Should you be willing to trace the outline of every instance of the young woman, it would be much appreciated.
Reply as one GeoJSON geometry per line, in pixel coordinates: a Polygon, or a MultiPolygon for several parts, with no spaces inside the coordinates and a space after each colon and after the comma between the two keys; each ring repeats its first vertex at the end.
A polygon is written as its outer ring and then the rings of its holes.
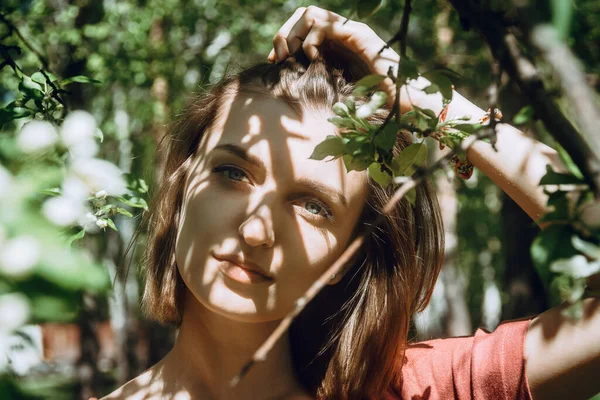
{"type": "MultiPolygon", "coordinates": [[[[228,384],[294,305],[296,300],[316,280],[380,211],[394,192],[371,181],[364,171],[347,173],[341,159],[329,162],[308,159],[317,144],[338,131],[327,120],[334,104],[352,95],[352,81],[368,73],[385,74],[400,58],[391,48],[377,54],[385,43],[367,26],[315,7],[298,9],[276,34],[269,64],[256,65],[215,85],[209,93],[194,99],[170,131],[165,172],[148,221],[149,241],[145,261],[147,279],[143,299],[144,312],[161,322],[175,324],[180,329],[173,349],[161,362],[104,398],[109,399],[320,399],[585,398],[599,392],[600,348],[600,305],[597,299],[585,300],[585,317],[576,323],[563,320],[557,308],[535,317],[501,324],[493,334],[478,329],[474,337],[445,339],[407,345],[410,317],[427,305],[442,263],[444,234],[436,198],[428,183],[418,187],[415,208],[403,199],[347,266],[304,311],[263,362],[257,364],[235,388],[228,384]]],[[[545,199],[536,186],[547,162],[559,167],[554,151],[504,124],[498,124],[498,154],[482,141],[474,144],[467,154],[471,162],[491,177],[535,219],[544,214],[545,199]]],[[[479,118],[485,113],[456,93],[448,114],[479,118]]],[[[440,111],[441,100],[408,87],[414,103],[440,111]]],[[[396,153],[411,142],[410,137],[398,137],[396,153]]],[[[382,86],[393,97],[395,86],[387,81],[382,86]]],[[[370,119],[381,123],[386,109],[370,119]]],[[[403,100],[402,111],[411,107],[403,100]]]]}

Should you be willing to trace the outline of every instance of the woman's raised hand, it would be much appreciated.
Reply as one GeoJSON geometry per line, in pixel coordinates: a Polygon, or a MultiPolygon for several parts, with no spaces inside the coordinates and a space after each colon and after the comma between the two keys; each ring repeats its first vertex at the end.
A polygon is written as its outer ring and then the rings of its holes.
{"type": "MultiPolygon", "coordinates": [[[[315,6],[298,8],[290,18],[286,21],[275,35],[273,42],[274,47],[268,57],[269,62],[279,62],[295,52],[301,47],[303,51],[310,60],[314,60],[324,50],[343,57],[347,60],[354,77],[358,79],[365,75],[372,74],[387,75],[391,65],[395,77],[399,60],[399,56],[391,47],[379,52],[387,43],[382,39],[366,24],[350,20],[335,13],[315,6]]],[[[395,87],[390,79],[386,79],[381,88],[392,94],[395,87]]]]}

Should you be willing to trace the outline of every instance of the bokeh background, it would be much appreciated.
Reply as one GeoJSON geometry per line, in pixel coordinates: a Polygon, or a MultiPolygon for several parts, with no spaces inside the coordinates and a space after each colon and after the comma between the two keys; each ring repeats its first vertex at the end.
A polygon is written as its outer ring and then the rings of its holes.
{"type": "MultiPolygon", "coordinates": [[[[137,268],[146,235],[142,231],[133,247],[126,253],[147,201],[155,190],[162,160],[157,150],[160,140],[190,94],[200,92],[229,72],[267,59],[274,34],[298,7],[312,4],[358,20],[353,2],[334,0],[304,1],[158,0],[2,0],[1,10],[0,129],[0,246],[0,398],[72,399],[105,394],[160,360],[172,346],[175,329],[146,320],[138,309],[143,279],[137,268]],[[95,217],[77,226],[61,209],[67,204],[65,176],[77,176],[92,188],[99,179],[114,179],[114,167],[125,173],[124,179],[111,195],[122,197],[111,210],[102,193],[94,197],[91,212],[104,209],[104,220],[111,219],[115,230],[95,217]],[[46,137],[61,137],[51,146],[53,156],[40,154],[26,136],[18,136],[27,121],[57,119],[46,137]],[[80,76],[62,86],[69,92],[60,94],[65,106],[44,110],[48,85],[44,77],[35,74],[41,67],[54,75],[57,83],[66,78],[80,76]],[[111,163],[99,165],[102,177],[78,170],[65,149],[82,148],[80,156],[111,163]],[[96,144],[69,143],[69,131],[86,130],[96,144]],[[62,186],[63,194],[48,206],[41,190],[62,186]],[[31,101],[33,111],[11,105],[25,93],[31,101]],[[67,254],[55,238],[76,238],[67,254]],[[33,88],[23,88],[23,74],[33,79],[33,88]],[[19,65],[20,74],[7,59],[19,65]]],[[[476,171],[470,180],[449,179],[444,173],[434,176],[446,224],[447,259],[428,310],[417,316],[410,336],[416,340],[472,334],[479,325],[493,331],[500,321],[540,313],[556,302],[540,279],[530,255],[530,246],[539,228],[487,178],[476,171]]],[[[487,108],[486,92],[493,78],[491,53],[479,34],[468,27],[445,0],[415,0],[408,33],[408,55],[417,62],[421,71],[442,67],[450,68],[464,77],[454,87],[481,108],[487,108]]],[[[583,63],[590,83],[598,92],[600,67],[600,2],[596,0],[564,0],[570,14],[568,44],[583,63]]],[[[506,120],[519,123],[522,130],[552,145],[541,124],[524,116],[525,99],[504,76],[498,102],[506,120]]],[[[388,1],[375,15],[363,19],[384,39],[390,39],[399,28],[403,2],[388,1]]],[[[552,1],[538,0],[529,5],[541,22],[552,19],[552,1]]]]}

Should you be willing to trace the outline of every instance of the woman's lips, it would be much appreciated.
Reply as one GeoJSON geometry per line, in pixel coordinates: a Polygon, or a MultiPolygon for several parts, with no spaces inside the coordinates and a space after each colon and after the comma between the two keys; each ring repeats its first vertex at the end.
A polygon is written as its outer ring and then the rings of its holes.
{"type": "Polygon", "coordinates": [[[266,282],[272,282],[273,279],[264,276],[256,272],[252,271],[230,261],[221,259],[214,257],[219,263],[219,268],[223,274],[231,279],[240,283],[249,284],[261,283],[266,282]]]}

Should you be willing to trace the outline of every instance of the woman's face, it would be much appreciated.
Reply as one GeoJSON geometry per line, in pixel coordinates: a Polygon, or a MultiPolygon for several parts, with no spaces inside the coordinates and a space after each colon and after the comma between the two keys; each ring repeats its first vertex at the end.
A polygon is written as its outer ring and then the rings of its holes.
{"type": "Polygon", "coordinates": [[[248,322],[262,322],[280,319],[293,309],[295,300],[331,265],[344,250],[360,214],[367,195],[367,178],[364,173],[354,171],[347,174],[341,159],[328,162],[309,159],[316,145],[335,132],[335,127],[327,121],[329,114],[305,109],[302,121],[283,101],[239,94],[234,100],[225,101],[223,117],[203,138],[187,181],[183,200],[181,221],[176,244],[176,259],[179,271],[189,291],[205,307],[233,319],[248,322]]]}

